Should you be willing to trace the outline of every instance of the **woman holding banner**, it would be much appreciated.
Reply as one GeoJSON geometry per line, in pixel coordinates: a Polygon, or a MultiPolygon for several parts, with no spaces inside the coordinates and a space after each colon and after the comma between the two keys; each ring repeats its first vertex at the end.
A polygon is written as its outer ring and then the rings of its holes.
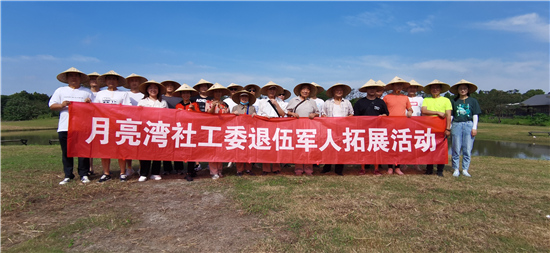
{"type": "MultiPolygon", "coordinates": [[[[310,99],[310,93],[317,93],[317,89],[314,84],[308,83],[300,83],[294,88],[294,92],[297,97],[290,100],[287,106],[288,113],[286,114],[290,117],[300,118],[301,117],[308,117],[309,119],[313,119],[319,116],[319,111],[315,102],[315,101],[310,99]]],[[[313,164],[295,164],[295,175],[300,176],[305,172],[307,176],[312,176],[313,172],[313,164]]]]}
{"type": "MultiPolygon", "coordinates": [[[[153,80],[140,84],[139,88],[140,92],[144,94],[144,98],[138,102],[138,106],[160,108],[168,108],[168,105],[166,101],[162,99],[162,94],[165,94],[166,88],[161,84],[153,80]]],[[[142,182],[147,181],[147,177],[151,168],[151,162],[152,164],[151,179],[158,180],[162,179],[160,175],[161,161],[140,160],[140,177],[137,181],[142,182]]]]}
{"type": "MultiPolygon", "coordinates": [[[[267,98],[263,99],[258,102],[258,115],[270,118],[275,117],[284,117],[286,113],[286,103],[279,97],[275,96],[279,94],[283,94],[282,98],[284,98],[284,90],[281,86],[271,81],[260,90],[261,95],[267,96],[267,98]]],[[[280,163],[275,163],[272,165],[268,163],[264,163],[262,166],[262,175],[266,175],[271,171],[275,174],[280,174],[281,170],[280,163]]]]}
{"type": "MultiPolygon", "coordinates": [[[[182,101],[176,105],[176,109],[181,110],[185,110],[189,111],[200,112],[199,105],[195,102],[191,102],[191,97],[196,96],[199,94],[195,89],[191,87],[186,84],[183,84],[175,91],[181,94],[182,101]]],[[[194,169],[195,165],[195,161],[187,161],[187,173],[186,177],[185,177],[187,181],[193,181],[193,177],[196,177],[196,172],[194,169]]],[[[183,174],[183,170],[182,172],[179,174],[183,174]]]]}
{"type": "MultiPolygon", "coordinates": [[[[253,105],[256,100],[255,96],[251,93],[245,90],[241,90],[232,94],[231,98],[236,105],[232,109],[231,113],[238,115],[244,114],[245,115],[252,115],[252,117],[256,115],[256,111],[253,105]]],[[[252,177],[256,174],[251,171],[253,164],[244,162],[237,162],[236,164],[237,172],[237,176],[242,176],[244,171],[245,172],[252,177]]]]}
{"type": "MultiPolygon", "coordinates": [[[[229,90],[218,83],[216,83],[210,87],[206,93],[207,97],[213,97],[212,100],[206,101],[205,108],[205,112],[213,114],[218,114],[229,113],[229,108],[227,104],[221,100],[222,96],[231,94],[229,90]]],[[[210,174],[212,175],[212,179],[216,180],[217,179],[222,176],[223,162],[209,162],[210,174]]]]}

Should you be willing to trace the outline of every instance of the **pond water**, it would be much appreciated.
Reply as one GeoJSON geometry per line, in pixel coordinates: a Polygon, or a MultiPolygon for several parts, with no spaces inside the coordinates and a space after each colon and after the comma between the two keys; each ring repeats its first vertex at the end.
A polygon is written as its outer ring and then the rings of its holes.
{"type": "MultiPolygon", "coordinates": [[[[546,145],[538,145],[522,143],[498,141],[475,140],[472,155],[475,156],[489,156],[513,158],[540,160],[550,160],[550,146],[546,145]]],[[[1,140],[20,139],[28,139],[28,144],[33,145],[49,145],[49,139],[59,139],[56,130],[40,130],[38,131],[4,132],[2,133],[1,140]]],[[[16,143],[6,143],[1,145],[22,145],[18,142],[16,143]]],[[[449,142],[449,149],[451,146],[451,142],[449,142]]],[[[58,141],[54,143],[58,146],[58,141]]],[[[450,148],[448,153],[451,154],[450,148]]]]}

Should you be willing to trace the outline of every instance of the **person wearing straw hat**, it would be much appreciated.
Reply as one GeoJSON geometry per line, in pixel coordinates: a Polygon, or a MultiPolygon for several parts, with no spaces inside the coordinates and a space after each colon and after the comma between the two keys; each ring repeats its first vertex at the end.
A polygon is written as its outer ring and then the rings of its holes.
{"type": "MultiPolygon", "coordinates": [[[[358,100],[354,106],[354,116],[388,116],[389,112],[385,103],[383,100],[377,97],[377,91],[383,91],[385,86],[380,82],[376,82],[371,79],[366,83],[358,90],[361,92],[367,93],[367,96],[358,100]]],[[[378,176],[381,175],[379,168],[379,164],[374,164],[374,175],[378,176]]],[[[361,164],[361,170],[359,171],[359,175],[366,175],[365,167],[369,167],[370,165],[365,166],[364,164],[361,164]]]]}
{"type": "MultiPolygon", "coordinates": [[[[265,85],[261,88],[260,93],[268,98],[262,99],[258,102],[258,115],[270,118],[277,117],[284,117],[287,112],[286,110],[287,106],[284,101],[277,97],[278,94],[283,94],[284,99],[284,89],[279,85],[271,81],[265,85]]],[[[273,172],[275,174],[280,174],[281,170],[281,165],[278,163],[273,163],[272,165],[268,163],[262,163],[262,175],[266,175],[270,172],[273,172]]]]}
{"type": "MultiPolygon", "coordinates": [[[[133,106],[137,106],[140,101],[144,98],[142,93],[140,92],[139,88],[140,84],[141,84],[148,81],[146,78],[141,76],[134,73],[132,73],[132,74],[126,77],[126,83],[123,87],[130,90],[127,93],[129,98],[132,105],[133,106]]],[[[129,177],[134,174],[134,170],[132,168],[132,160],[127,158],[126,163],[126,176],[129,177]]]]}
{"type": "MultiPolygon", "coordinates": [[[[243,89],[253,94],[256,98],[260,98],[261,96],[260,90],[261,90],[260,86],[259,86],[255,84],[247,84],[243,89]]],[[[256,111],[259,111],[259,99],[257,99],[255,103],[252,105],[254,106],[256,111]]]]}
{"type": "MultiPolygon", "coordinates": [[[[124,86],[126,83],[126,79],[117,73],[112,70],[98,77],[97,82],[102,86],[107,86],[107,89],[99,92],[98,93],[93,103],[115,104],[119,104],[132,106],[127,92],[119,91],[117,87],[124,86]]],[[[100,183],[108,181],[112,179],[110,173],[110,159],[106,158],[102,158],[103,175],[101,177],[99,181],[100,183]]],[[[127,182],[127,177],[125,173],[126,163],[124,159],[118,159],[120,170],[120,182],[127,182]]]]}
{"type": "MultiPolygon", "coordinates": [[[[240,91],[236,92],[230,97],[237,105],[232,108],[232,113],[236,115],[251,115],[253,118],[256,114],[256,111],[253,105],[257,98],[251,93],[245,90],[240,91]]],[[[252,167],[252,163],[246,163],[240,162],[236,163],[237,172],[237,176],[242,176],[244,172],[252,176],[256,175],[251,171],[252,167]]]]}
{"type": "MultiPolygon", "coordinates": [[[[69,113],[68,106],[73,102],[91,102],[92,92],[88,89],[81,86],[81,84],[89,81],[89,76],[73,67],[57,75],[57,79],[61,82],[69,85],[57,88],[48,103],[50,110],[56,111],[60,111],[60,115],[57,129],[59,141],[61,145],[63,169],[64,173],[64,179],[58,184],[63,185],[68,183],[76,176],[73,174],[74,162],[73,157],[67,157],[67,147],[68,129],[69,113]]],[[[82,183],[89,183],[88,173],[90,165],[89,164],[89,158],[80,158],[79,156],[77,169],[82,183]]]]}
{"type": "Polygon", "coordinates": [[[230,112],[231,110],[232,112],[233,107],[237,105],[238,104],[234,102],[232,98],[232,95],[239,91],[243,90],[243,87],[237,84],[233,83],[231,83],[227,88],[229,89],[230,93],[229,97],[225,99],[224,98],[224,102],[228,104],[230,112]]]}
{"type": "MultiPolygon", "coordinates": [[[[413,110],[413,112],[412,116],[420,116],[422,115],[421,110],[423,100],[423,96],[417,96],[418,89],[422,90],[423,88],[424,87],[414,80],[412,80],[411,79],[409,88],[407,90],[407,95],[410,103],[413,110]]],[[[421,170],[418,164],[415,164],[414,167],[417,171],[421,171],[421,170]]],[[[403,167],[407,169],[407,166],[403,167]]]]}
{"type": "MultiPolygon", "coordinates": [[[[344,98],[351,92],[351,87],[345,84],[340,83],[336,83],[326,91],[326,95],[331,98],[324,102],[322,110],[322,117],[346,117],[354,115],[353,107],[350,101],[344,98]]],[[[343,176],[343,172],[344,164],[335,164],[335,173],[338,175],[343,176]]],[[[321,173],[326,173],[331,171],[332,164],[325,164],[321,173]]]]}
{"type": "MultiPolygon", "coordinates": [[[[425,86],[423,90],[426,94],[431,94],[432,97],[424,98],[422,107],[421,111],[423,116],[436,116],[442,119],[446,119],[446,127],[445,134],[447,137],[450,136],[451,130],[451,125],[452,105],[449,99],[445,97],[441,96],[441,94],[448,91],[450,87],[449,85],[440,81],[436,79],[430,83],[425,86]]],[[[437,164],[437,176],[443,177],[444,164],[437,164]]],[[[433,174],[433,164],[428,164],[426,168],[425,174],[429,175],[433,174]]]]}
{"type": "Polygon", "coordinates": [[[317,92],[316,93],[312,93],[311,98],[312,99],[315,101],[317,106],[321,113],[321,111],[325,102],[324,100],[317,97],[318,93],[319,94],[326,90],[321,86],[318,84],[314,82],[311,83],[317,88],[317,92]]]}
{"type": "MultiPolygon", "coordinates": [[[[211,87],[209,88],[206,95],[213,98],[210,100],[206,101],[205,108],[205,112],[213,114],[220,114],[229,113],[229,109],[227,104],[221,100],[222,96],[230,94],[229,90],[218,83],[216,83],[211,87]]],[[[212,175],[212,179],[217,179],[222,176],[223,162],[209,162],[210,174],[212,175]]]]}
{"type": "MultiPolygon", "coordinates": [[[[98,92],[99,92],[100,88],[99,84],[97,83],[97,79],[100,75],[99,73],[95,72],[88,74],[89,80],[81,85],[85,87],[89,88],[92,93],[91,101],[93,101],[98,92]]],[[[89,176],[95,175],[93,167],[93,158],[90,158],[90,166],[89,170],[88,175],[89,176]]]]}
{"type": "MultiPolygon", "coordinates": [[[[383,99],[389,111],[389,115],[394,116],[398,116],[400,117],[405,116],[409,118],[412,116],[413,111],[408,97],[401,93],[402,90],[407,89],[410,85],[410,83],[396,76],[386,85],[385,90],[392,90],[392,93],[387,94],[383,99]]],[[[392,164],[392,168],[388,168],[388,172],[387,173],[391,175],[395,171],[396,174],[400,175],[404,175],[400,168],[407,167],[404,165],[392,164]]]]}
{"type": "MultiPolygon", "coordinates": [[[[152,80],[143,83],[139,85],[139,91],[145,96],[139,101],[138,106],[158,108],[168,108],[167,102],[162,98],[162,94],[166,94],[166,88],[162,84],[152,80]]],[[[162,178],[160,175],[161,161],[140,160],[140,176],[138,180],[140,182],[146,181],[151,169],[151,179],[156,180],[161,180],[162,178]]]]}
{"type": "MultiPolygon", "coordinates": [[[[280,105],[285,107],[286,108],[288,104],[288,102],[284,101],[291,97],[291,92],[285,89],[284,88],[284,92],[279,94],[278,94],[277,98],[282,101],[280,105]]],[[[286,113],[284,117],[288,117],[286,115],[286,113]]]]}
{"type": "Polygon", "coordinates": [[[471,152],[475,138],[477,134],[478,115],[481,114],[479,103],[475,98],[469,96],[478,89],[476,85],[463,79],[450,88],[450,92],[457,96],[451,101],[452,107],[452,125],[451,129],[452,145],[452,166],[454,170],[453,176],[457,178],[460,174],[459,170],[460,154],[462,149],[462,174],[467,177],[472,177],[468,172],[471,158],[471,152]]]}
{"type": "MultiPolygon", "coordinates": [[[[175,92],[179,92],[183,100],[175,106],[177,110],[184,110],[189,111],[200,112],[199,105],[195,102],[191,102],[191,97],[196,96],[199,94],[196,90],[186,84],[182,84],[175,92]]],[[[193,178],[197,176],[196,172],[196,168],[200,165],[193,161],[187,161],[187,173],[185,177],[187,181],[193,181],[193,178]]],[[[183,171],[179,173],[183,176],[183,171]]]]}
{"type": "Polygon", "coordinates": [[[214,84],[203,79],[201,79],[198,83],[193,86],[193,88],[199,92],[199,95],[191,98],[191,101],[197,103],[201,112],[205,112],[205,108],[206,102],[212,99],[212,97],[207,96],[208,89],[214,85],[214,84]]]}
{"type": "MultiPolygon", "coordinates": [[[[377,89],[376,94],[376,95],[378,98],[382,98],[383,94],[385,90],[386,89],[377,89]]],[[[387,85],[380,80],[379,80],[375,82],[377,83],[376,84],[380,85],[384,87],[387,85]]]]}
{"type": "MultiPolygon", "coordinates": [[[[311,99],[311,93],[316,93],[317,91],[316,86],[310,83],[299,83],[294,89],[294,93],[297,97],[290,100],[287,106],[287,116],[298,118],[303,117],[308,117],[309,119],[313,119],[319,116],[319,110],[314,100],[311,99]]],[[[313,172],[313,164],[295,164],[295,175],[300,176],[305,172],[306,176],[311,176],[313,172]]]]}
{"type": "MultiPolygon", "coordinates": [[[[179,104],[182,100],[181,95],[175,91],[181,86],[177,81],[167,80],[160,83],[166,88],[166,93],[162,95],[162,100],[167,103],[169,109],[175,109],[177,104],[179,104]]],[[[163,161],[163,175],[182,173],[184,168],[183,162],[179,161],[174,161],[174,165],[172,167],[172,161],[163,161]]]]}

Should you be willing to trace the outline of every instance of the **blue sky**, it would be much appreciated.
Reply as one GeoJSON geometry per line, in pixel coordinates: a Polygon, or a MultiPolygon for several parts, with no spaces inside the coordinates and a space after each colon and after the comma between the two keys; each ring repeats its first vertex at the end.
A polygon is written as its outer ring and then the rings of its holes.
{"type": "Polygon", "coordinates": [[[86,73],[97,72],[101,74],[114,70],[124,76],[135,73],[160,82],[169,79],[193,85],[202,78],[226,86],[233,82],[242,85],[253,83],[262,86],[272,80],[290,90],[300,82],[315,82],[327,88],[340,81],[356,89],[371,79],[389,82],[395,75],[407,80],[414,79],[424,85],[435,79],[452,84],[464,78],[478,85],[481,90],[499,89],[504,90],[519,89],[521,93],[533,88],[550,92],[549,41],[549,18],[550,2],[545,2],[11,2],[1,1],[2,94],[7,95],[24,90],[51,95],[56,88],[63,85],[54,77],[72,66],[86,73]]]}

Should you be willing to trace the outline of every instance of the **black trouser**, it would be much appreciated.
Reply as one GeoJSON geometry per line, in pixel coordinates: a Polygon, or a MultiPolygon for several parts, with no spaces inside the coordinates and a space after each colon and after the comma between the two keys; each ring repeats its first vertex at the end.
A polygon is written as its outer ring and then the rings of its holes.
{"type": "MultiPolygon", "coordinates": [[[[58,136],[62,151],[62,161],[64,169],[65,178],[70,178],[72,179],[76,176],[73,174],[74,162],[73,157],[67,157],[67,142],[68,134],[67,130],[62,132],[58,132],[58,136]]],[[[82,158],[78,157],[78,174],[82,177],[88,175],[90,164],[90,158],[82,158]]]]}
{"type": "MultiPolygon", "coordinates": [[[[442,164],[437,164],[437,172],[443,172],[444,166],[446,165],[442,164]]],[[[433,172],[433,169],[434,165],[432,164],[428,164],[426,167],[427,170],[425,171],[429,172],[433,172]]]]}
{"type": "MultiPolygon", "coordinates": [[[[335,167],[335,173],[338,174],[343,174],[343,170],[344,166],[343,164],[336,164],[335,167]]],[[[323,171],[329,172],[331,170],[332,164],[325,164],[323,167],[323,171]]]]}
{"type": "Polygon", "coordinates": [[[174,161],[174,167],[172,167],[172,162],[170,161],[163,161],[162,164],[163,164],[164,172],[170,172],[175,169],[177,171],[183,171],[184,167],[184,162],[180,161],[174,161]]]}
{"type": "MultiPolygon", "coordinates": [[[[149,170],[151,169],[151,161],[149,160],[140,160],[140,176],[145,176],[146,178],[149,174],[149,170]]],[[[152,168],[151,175],[160,175],[161,165],[161,161],[152,161],[152,168]]]]}

